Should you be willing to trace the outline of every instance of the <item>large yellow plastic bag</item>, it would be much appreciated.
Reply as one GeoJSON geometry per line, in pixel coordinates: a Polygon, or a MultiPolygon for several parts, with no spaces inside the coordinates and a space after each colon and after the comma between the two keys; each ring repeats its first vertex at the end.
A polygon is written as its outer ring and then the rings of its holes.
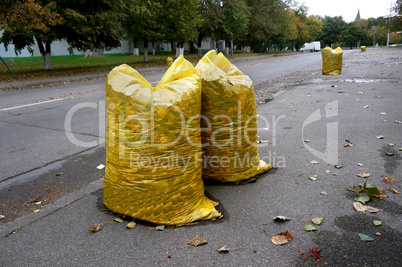
{"type": "Polygon", "coordinates": [[[106,83],[107,121],[106,150],[107,156],[104,186],[104,203],[111,211],[154,223],[170,225],[182,224],[198,220],[209,219],[220,216],[209,199],[205,197],[202,176],[200,120],[201,102],[201,82],[198,74],[193,65],[181,56],[173,63],[157,86],[153,87],[147,80],[136,71],[127,65],[122,65],[115,68],[107,75],[106,83]]]}
{"type": "Polygon", "coordinates": [[[323,59],[322,73],[326,75],[337,75],[341,73],[342,69],[342,60],[343,53],[342,48],[338,47],[334,50],[329,47],[327,47],[322,50],[322,61],[323,59]]]}
{"type": "Polygon", "coordinates": [[[217,56],[215,50],[211,50],[201,59],[196,68],[199,72],[202,79],[202,117],[201,121],[203,150],[203,177],[210,178],[225,182],[234,182],[250,178],[267,171],[273,167],[260,159],[257,147],[257,128],[256,105],[253,84],[250,78],[242,73],[237,67],[230,63],[228,59],[220,52],[217,56]]]}

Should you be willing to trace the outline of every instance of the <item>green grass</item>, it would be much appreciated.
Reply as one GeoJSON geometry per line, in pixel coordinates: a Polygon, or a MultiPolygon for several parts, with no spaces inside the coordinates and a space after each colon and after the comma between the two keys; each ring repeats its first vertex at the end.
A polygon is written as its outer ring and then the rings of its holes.
{"type": "MultiPolygon", "coordinates": [[[[4,64],[0,61],[0,82],[4,82],[16,80],[38,79],[43,78],[50,77],[65,76],[84,73],[103,72],[109,71],[116,66],[123,64],[127,64],[134,68],[158,66],[164,66],[167,56],[174,58],[173,54],[165,53],[163,54],[153,55],[151,54],[148,56],[149,62],[145,63],[143,61],[143,55],[138,56],[117,54],[107,55],[99,57],[85,57],[81,55],[55,56],[51,56],[51,70],[47,71],[43,71],[43,62],[41,57],[29,57],[13,58],[14,62],[6,62],[14,74],[10,73],[4,64]]],[[[197,54],[184,53],[185,58],[193,63],[197,63],[199,59],[197,54]]],[[[256,56],[260,54],[248,53],[242,53],[236,50],[232,58],[256,56]]],[[[3,59],[7,61],[7,57],[3,59]]]]}

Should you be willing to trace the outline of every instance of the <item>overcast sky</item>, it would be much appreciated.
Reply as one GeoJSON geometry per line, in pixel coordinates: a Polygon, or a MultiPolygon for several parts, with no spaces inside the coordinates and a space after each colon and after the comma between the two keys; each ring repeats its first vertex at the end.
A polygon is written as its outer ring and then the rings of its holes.
{"type": "Polygon", "coordinates": [[[382,16],[389,16],[389,12],[390,6],[395,4],[396,0],[334,0],[330,1],[318,0],[298,0],[297,3],[304,3],[304,5],[308,7],[308,15],[332,16],[330,17],[338,16],[342,16],[345,22],[351,22],[355,20],[359,8],[361,18],[367,19],[370,17],[376,18],[382,16]]]}

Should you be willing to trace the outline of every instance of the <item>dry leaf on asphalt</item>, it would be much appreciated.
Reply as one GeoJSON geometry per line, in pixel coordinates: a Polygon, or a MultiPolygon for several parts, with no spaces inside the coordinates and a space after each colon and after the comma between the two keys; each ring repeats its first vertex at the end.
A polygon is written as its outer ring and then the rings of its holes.
{"type": "Polygon", "coordinates": [[[230,251],[228,247],[227,246],[223,246],[221,247],[220,247],[217,249],[219,253],[220,252],[229,252],[230,251]]]}
{"type": "Polygon", "coordinates": [[[207,241],[203,239],[200,235],[201,234],[197,234],[195,237],[187,242],[188,245],[192,245],[196,247],[197,246],[202,245],[207,243],[207,241]]]}
{"type": "Polygon", "coordinates": [[[356,175],[362,178],[365,178],[370,177],[370,173],[362,172],[364,173],[359,173],[356,175]]]}
{"type": "Polygon", "coordinates": [[[329,194],[325,191],[320,192],[321,195],[327,195],[329,194]]]}
{"type": "Polygon", "coordinates": [[[90,231],[95,232],[101,231],[100,230],[102,229],[100,224],[95,224],[87,229],[90,231]]]}
{"type": "Polygon", "coordinates": [[[0,220],[4,218],[6,217],[4,215],[0,215],[0,220]]]}
{"type": "Polygon", "coordinates": [[[334,165],[335,168],[339,169],[343,167],[343,165],[334,165]]]}
{"type": "Polygon", "coordinates": [[[99,169],[104,169],[105,167],[105,165],[101,164],[97,166],[97,169],[101,170],[99,169]]]}
{"type": "Polygon", "coordinates": [[[136,227],[136,223],[133,221],[131,222],[129,222],[126,226],[127,229],[132,229],[136,227]]]}
{"type": "Polygon", "coordinates": [[[287,230],[288,231],[280,233],[277,235],[275,235],[271,237],[271,242],[275,244],[276,245],[280,245],[288,243],[288,241],[292,240],[293,239],[293,235],[287,230]]]}
{"type": "Polygon", "coordinates": [[[313,220],[312,218],[312,222],[316,225],[319,225],[324,221],[326,220],[323,218],[314,218],[313,220]]]}
{"type": "Polygon", "coordinates": [[[212,200],[210,200],[214,207],[218,206],[220,203],[212,200]]]}
{"type": "Polygon", "coordinates": [[[399,191],[395,190],[397,189],[390,188],[391,191],[395,194],[399,194],[399,191]]]}
{"type": "Polygon", "coordinates": [[[273,220],[276,221],[285,221],[290,220],[292,219],[284,216],[279,216],[281,215],[274,217],[273,220]]]}
{"type": "Polygon", "coordinates": [[[312,159],[311,164],[319,164],[319,161],[313,160],[312,159]]]}
{"type": "Polygon", "coordinates": [[[123,221],[124,220],[120,218],[116,218],[115,217],[114,222],[122,223],[123,221]]]}

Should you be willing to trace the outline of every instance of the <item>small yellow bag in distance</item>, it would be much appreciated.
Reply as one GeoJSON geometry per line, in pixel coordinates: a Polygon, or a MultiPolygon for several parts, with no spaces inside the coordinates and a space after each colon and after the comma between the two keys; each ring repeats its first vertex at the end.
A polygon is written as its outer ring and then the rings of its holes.
{"type": "Polygon", "coordinates": [[[366,52],[366,46],[361,46],[360,49],[361,47],[361,52],[366,52]]]}
{"type": "Polygon", "coordinates": [[[257,126],[256,105],[253,84],[250,78],[242,73],[237,67],[230,63],[228,59],[220,52],[217,56],[215,50],[210,50],[199,62],[196,67],[202,79],[202,117],[201,121],[203,150],[203,177],[213,179],[224,182],[235,182],[247,179],[272,169],[272,165],[260,160],[257,147],[257,126]]]}
{"type": "Polygon", "coordinates": [[[221,216],[211,202],[204,194],[204,187],[202,179],[200,118],[201,104],[201,81],[197,71],[192,64],[180,56],[171,66],[155,88],[143,76],[127,65],[121,65],[113,69],[108,75],[106,81],[107,122],[106,149],[107,157],[104,185],[104,203],[111,211],[158,224],[173,225],[189,223],[193,221],[210,219],[221,216]]]}
{"type": "Polygon", "coordinates": [[[329,47],[327,47],[322,50],[322,58],[323,64],[322,69],[322,73],[326,75],[338,75],[341,73],[342,69],[343,52],[341,48],[339,47],[338,47],[334,50],[329,47]]]}

